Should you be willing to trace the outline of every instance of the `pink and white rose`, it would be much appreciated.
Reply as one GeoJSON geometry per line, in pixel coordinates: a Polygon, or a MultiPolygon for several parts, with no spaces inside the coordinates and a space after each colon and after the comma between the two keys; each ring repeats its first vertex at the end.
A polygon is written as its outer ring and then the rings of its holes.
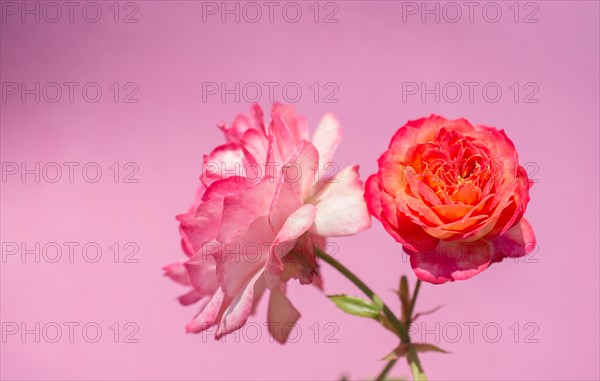
{"type": "Polygon", "coordinates": [[[230,127],[220,123],[227,142],[205,155],[201,183],[195,200],[189,212],[178,216],[183,249],[188,259],[164,267],[165,274],[181,284],[192,288],[178,299],[184,305],[201,302],[200,312],[186,325],[187,332],[197,333],[216,325],[216,339],[242,327],[265,292],[269,293],[268,323],[269,331],[278,342],[284,343],[300,314],[286,295],[286,282],[295,278],[302,284],[321,285],[314,247],[324,248],[326,237],[353,235],[370,227],[371,222],[364,198],[363,185],[359,178],[358,166],[351,166],[330,177],[326,176],[328,167],[342,138],[341,126],[332,114],[325,115],[310,139],[306,120],[296,115],[294,107],[275,104],[272,109],[270,123],[266,126],[261,108],[253,105],[251,116],[239,115],[230,127]]]}

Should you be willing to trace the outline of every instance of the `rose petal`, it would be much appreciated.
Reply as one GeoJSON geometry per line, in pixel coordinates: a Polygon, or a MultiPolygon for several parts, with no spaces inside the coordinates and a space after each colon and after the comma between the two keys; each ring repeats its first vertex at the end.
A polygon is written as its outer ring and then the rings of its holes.
{"type": "Polygon", "coordinates": [[[246,162],[244,153],[239,144],[235,143],[228,143],[217,147],[208,155],[204,155],[203,162],[203,172],[200,178],[204,185],[207,187],[213,182],[233,175],[244,176],[245,174],[243,170],[246,162]]]}
{"type": "Polygon", "coordinates": [[[407,194],[400,190],[396,195],[396,206],[401,212],[410,217],[416,223],[427,226],[437,226],[444,223],[433,210],[419,199],[407,194]]]}
{"type": "Polygon", "coordinates": [[[270,249],[268,259],[265,268],[265,278],[267,286],[272,289],[279,285],[280,277],[283,271],[284,267],[282,259],[294,246],[295,240],[307,231],[314,222],[317,211],[316,207],[310,204],[306,204],[298,209],[290,215],[278,233],[270,249]]]}
{"type": "Polygon", "coordinates": [[[278,231],[290,215],[292,213],[304,204],[304,200],[314,184],[316,176],[316,167],[315,165],[318,161],[318,153],[315,147],[309,141],[304,141],[297,149],[290,160],[282,170],[283,174],[278,180],[276,188],[276,192],[269,210],[269,221],[274,231],[278,231]]]}
{"type": "Polygon", "coordinates": [[[398,192],[405,190],[408,183],[407,172],[410,167],[410,163],[401,162],[391,151],[386,151],[378,160],[380,171],[380,178],[382,187],[388,193],[394,195],[398,192]]]}
{"type": "Polygon", "coordinates": [[[207,329],[214,325],[218,318],[219,312],[222,306],[224,295],[219,287],[208,302],[200,311],[186,326],[186,333],[198,333],[207,329]]]}
{"type": "Polygon", "coordinates": [[[277,161],[280,165],[286,162],[290,158],[294,151],[296,144],[295,140],[290,130],[286,124],[282,116],[278,114],[273,114],[270,129],[274,144],[273,146],[277,153],[277,161]]]}
{"type": "Polygon", "coordinates": [[[188,274],[183,263],[179,262],[174,263],[170,264],[163,267],[164,275],[168,277],[178,284],[185,286],[190,286],[191,284],[188,274]]]}
{"type": "Polygon", "coordinates": [[[279,103],[274,103],[272,110],[272,115],[275,120],[275,116],[281,117],[290,132],[293,139],[293,144],[298,144],[300,141],[308,139],[308,126],[304,117],[300,117],[297,115],[294,107],[290,105],[283,105],[279,103]]]}
{"type": "Polygon", "coordinates": [[[271,290],[268,313],[268,325],[270,334],[280,343],[284,344],[287,340],[290,334],[294,329],[295,324],[300,317],[300,314],[291,303],[287,297],[279,289],[271,290]]]}
{"type": "MultiPolygon", "coordinates": [[[[268,140],[262,131],[252,129],[245,132],[241,141],[241,147],[249,163],[257,164],[259,169],[263,169],[267,157],[268,147],[268,140]]],[[[249,175],[248,173],[248,177],[253,178],[259,174],[249,175]]],[[[258,176],[262,178],[262,173],[258,176]]],[[[247,165],[248,168],[253,166],[247,165]]]]}
{"type": "Polygon", "coordinates": [[[269,208],[275,189],[275,183],[270,179],[265,177],[256,185],[239,194],[233,195],[225,198],[224,201],[222,217],[223,223],[217,238],[218,242],[228,242],[250,223],[258,216],[266,214],[269,208]]]}
{"type": "Polygon", "coordinates": [[[332,161],[336,150],[342,139],[342,131],[338,120],[331,114],[326,114],[321,120],[312,137],[312,142],[318,151],[319,155],[319,171],[320,177],[323,175],[327,168],[325,166],[332,161]]]}
{"type": "Polygon", "coordinates": [[[311,228],[310,232],[324,237],[343,236],[352,235],[369,228],[371,224],[371,221],[364,198],[364,191],[362,183],[359,178],[358,166],[352,166],[346,168],[333,178],[328,181],[310,201],[316,205],[317,209],[317,213],[314,224],[311,228]]]}
{"type": "Polygon", "coordinates": [[[451,281],[468,279],[481,272],[488,267],[491,261],[493,253],[493,246],[487,242],[483,241],[468,243],[440,241],[435,251],[429,252],[409,252],[412,267],[417,277],[422,280],[430,283],[441,284],[451,281]]]}
{"type": "Polygon", "coordinates": [[[435,205],[430,208],[442,219],[447,222],[451,222],[456,221],[462,218],[474,207],[470,205],[456,204],[449,204],[447,205],[435,205]]]}
{"type": "Polygon", "coordinates": [[[263,134],[266,134],[266,132],[264,120],[264,113],[260,105],[256,103],[252,106],[251,110],[251,114],[255,122],[255,128],[259,129],[263,134]]]}
{"type": "Polygon", "coordinates": [[[223,132],[227,140],[230,142],[238,143],[244,134],[245,132],[258,128],[255,124],[255,118],[254,120],[243,114],[238,114],[230,127],[221,122],[218,126],[223,132]]]}
{"type": "Polygon", "coordinates": [[[481,188],[474,186],[470,185],[466,185],[458,188],[457,192],[451,196],[451,199],[456,202],[458,202],[469,205],[474,205],[480,201],[482,196],[481,188]]]}
{"type": "Polygon", "coordinates": [[[441,200],[431,188],[426,184],[422,181],[417,179],[416,176],[409,176],[409,180],[408,180],[411,191],[414,196],[419,198],[425,203],[429,206],[433,206],[442,204],[441,200]]]}
{"type": "Polygon", "coordinates": [[[492,241],[495,249],[494,261],[500,261],[505,257],[520,257],[530,253],[536,246],[536,238],[533,229],[527,220],[523,218],[515,225],[498,238],[492,241]]]}
{"type": "Polygon", "coordinates": [[[378,174],[375,174],[368,177],[365,184],[365,197],[370,214],[379,219],[383,210],[380,198],[382,190],[378,174]]]}
{"type": "Polygon", "coordinates": [[[439,239],[429,234],[420,226],[416,224],[409,218],[402,213],[398,213],[396,220],[396,225],[392,224],[388,218],[383,215],[381,222],[388,233],[390,233],[394,239],[408,249],[418,251],[429,251],[435,249],[438,243],[439,239]]]}
{"type": "Polygon", "coordinates": [[[203,244],[216,236],[219,232],[221,225],[221,217],[223,209],[223,200],[218,198],[204,202],[198,206],[195,215],[191,218],[181,219],[180,228],[181,235],[184,242],[190,253],[194,253],[201,248],[203,244]]]}
{"type": "Polygon", "coordinates": [[[216,274],[216,263],[213,255],[207,253],[208,250],[202,249],[188,260],[185,264],[185,268],[188,274],[191,284],[197,292],[205,296],[213,294],[219,286],[216,274]]]}
{"type": "Polygon", "coordinates": [[[516,149],[513,142],[509,139],[504,130],[498,130],[495,128],[482,125],[476,125],[475,128],[478,132],[474,135],[488,147],[493,147],[494,152],[496,153],[504,164],[511,165],[516,165],[518,162],[518,157],[516,149]]]}
{"type": "Polygon", "coordinates": [[[268,257],[271,243],[275,237],[268,223],[266,216],[260,216],[250,223],[247,228],[229,242],[223,245],[219,253],[215,255],[217,277],[225,295],[230,296],[234,296],[238,294],[243,286],[257,273],[261,271],[268,257]]]}
{"type": "Polygon", "coordinates": [[[257,182],[241,176],[233,176],[223,179],[216,180],[211,183],[202,196],[202,201],[209,201],[215,199],[222,199],[225,197],[240,193],[252,186],[257,182]]]}
{"type": "Polygon", "coordinates": [[[255,286],[259,277],[263,274],[259,272],[247,282],[240,292],[236,295],[223,312],[215,336],[216,339],[220,339],[222,336],[241,328],[246,322],[252,310],[255,292],[256,291],[255,286]]]}
{"type": "Polygon", "coordinates": [[[193,304],[199,301],[206,296],[201,293],[200,293],[195,290],[193,290],[189,291],[189,292],[178,297],[178,301],[179,301],[181,305],[185,306],[193,304]]]}
{"type": "Polygon", "coordinates": [[[254,300],[252,306],[252,308],[250,314],[253,315],[257,312],[258,307],[259,303],[263,296],[267,288],[266,289],[266,284],[264,278],[264,276],[260,276],[255,283],[254,288],[254,297],[253,295],[254,300]]]}

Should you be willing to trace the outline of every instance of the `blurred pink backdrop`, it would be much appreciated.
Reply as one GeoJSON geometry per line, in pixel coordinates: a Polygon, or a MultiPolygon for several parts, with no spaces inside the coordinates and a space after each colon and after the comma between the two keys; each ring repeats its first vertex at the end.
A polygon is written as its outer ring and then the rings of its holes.
{"type": "MultiPolygon", "coordinates": [[[[268,82],[278,82],[273,98],[280,101],[292,100],[313,128],[325,112],[336,113],[346,136],[336,158],[341,167],[357,162],[363,178],[376,170],[376,160],[397,128],[408,120],[435,113],[505,129],[536,182],[527,215],[537,234],[539,250],[524,261],[506,261],[466,282],[423,287],[417,310],[427,310],[443,303],[446,307],[423,320],[413,333],[416,340],[436,343],[452,354],[423,354],[423,365],[431,379],[599,379],[598,151],[599,133],[599,3],[595,1],[560,1],[477,3],[470,21],[467,7],[443,3],[375,1],[277,3],[271,23],[264,3],[237,3],[239,22],[220,7],[236,10],[236,2],[157,1],[76,3],[70,23],[68,9],[60,3],[62,17],[44,2],[2,2],[0,75],[2,80],[1,127],[1,307],[2,333],[0,375],[2,379],[325,379],[374,377],[384,365],[382,359],[397,342],[374,322],[345,315],[313,287],[290,286],[291,298],[302,314],[297,342],[283,346],[270,342],[264,327],[266,308],[264,300],[249,329],[220,343],[208,335],[186,335],[183,329],[197,307],[181,307],[174,299],[185,290],[161,276],[161,266],[182,258],[175,215],[188,210],[200,173],[201,155],[224,140],[215,123],[232,121],[238,112],[247,112],[258,83],[263,93],[258,102],[269,108],[268,82]],[[239,104],[233,95],[203,93],[209,82],[224,83],[231,90],[240,82],[239,104]],[[39,241],[40,263],[33,254],[14,253],[14,244],[33,249],[39,241]],[[33,169],[40,162],[40,182],[11,163],[33,169]],[[433,90],[439,82],[439,94],[415,93],[414,83],[433,90]],[[463,82],[478,82],[472,100],[463,82]],[[70,261],[65,243],[78,242],[70,261]],[[56,251],[53,242],[62,247],[62,257],[52,264],[56,251]],[[66,82],[76,82],[71,103],[66,82]],[[75,162],[72,183],[65,162],[75,162]],[[97,183],[90,182],[99,166],[103,172],[97,183]],[[103,94],[93,103],[97,86],[103,94]],[[95,248],[103,254],[94,264],[95,248]],[[56,165],[63,169],[56,183],[56,165]],[[116,263],[114,241],[120,248],[116,263]],[[87,261],[81,247],[88,244],[87,261]],[[454,81],[463,89],[459,98],[454,81]],[[495,89],[503,91],[496,102],[495,89]],[[296,102],[297,87],[303,92],[296,102]]],[[[393,291],[403,273],[416,280],[400,249],[375,220],[369,232],[338,240],[337,257],[398,309],[393,291]]],[[[350,283],[324,264],[325,292],[360,294],[350,283]]],[[[408,367],[401,361],[391,374],[409,377],[408,367]]]]}

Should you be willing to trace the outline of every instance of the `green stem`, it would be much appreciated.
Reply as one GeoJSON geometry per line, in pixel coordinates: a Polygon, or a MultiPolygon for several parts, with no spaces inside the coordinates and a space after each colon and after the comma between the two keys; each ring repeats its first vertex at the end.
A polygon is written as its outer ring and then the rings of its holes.
{"type": "MultiPolygon", "coordinates": [[[[407,360],[413,374],[413,380],[427,380],[414,347],[410,346],[407,356],[407,360]]],[[[405,330],[409,331],[417,298],[421,287],[422,281],[419,279],[416,284],[407,313],[408,317],[405,326],[405,330]]],[[[387,374],[395,364],[398,358],[389,361],[377,380],[380,381],[384,380],[387,374]]]]}
{"type": "MultiPolygon", "coordinates": [[[[410,306],[409,315],[409,324],[404,325],[394,314],[388,306],[360,279],[347,268],[338,261],[320,249],[315,247],[315,254],[324,261],[329,264],[337,270],[360,289],[365,295],[371,299],[374,303],[383,305],[382,312],[394,328],[402,343],[409,345],[409,352],[407,358],[412,371],[414,380],[427,380],[414,347],[410,346],[410,338],[405,327],[409,326],[413,310],[421,283],[420,279],[417,283],[410,306]]],[[[379,376],[377,380],[383,380],[394,365],[397,360],[390,360],[379,376]]]]}
{"type": "Polygon", "coordinates": [[[420,279],[418,279],[413,294],[408,314],[409,323],[413,322],[412,321],[413,313],[417,298],[422,282],[420,279]]]}
{"type": "MultiPolygon", "coordinates": [[[[407,360],[412,371],[414,380],[428,380],[421,365],[416,351],[413,346],[409,346],[409,351],[407,355],[407,360]]],[[[406,329],[408,331],[412,322],[412,319],[416,302],[420,289],[422,282],[420,279],[418,279],[413,294],[407,316],[406,329]]]]}
{"type": "Polygon", "coordinates": [[[385,380],[386,377],[390,370],[392,369],[396,362],[396,359],[392,360],[389,360],[385,368],[384,368],[376,379],[376,381],[381,381],[385,380]]]}
{"type": "Polygon", "coordinates": [[[341,263],[318,248],[315,248],[315,254],[320,258],[332,266],[353,283],[368,297],[377,304],[379,303],[383,304],[382,310],[385,316],[390,322],[403,342],[409,342],[409,339],[403,325],[390,309],[387,305],[385,305],[379,297],[366,284],[343,265],[341,263]]]}

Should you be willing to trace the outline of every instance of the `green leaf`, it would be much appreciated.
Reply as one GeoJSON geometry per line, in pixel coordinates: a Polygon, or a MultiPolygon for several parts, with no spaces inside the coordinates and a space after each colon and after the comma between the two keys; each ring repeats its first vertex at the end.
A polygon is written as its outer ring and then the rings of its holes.
{"type": "Polygon", "coordinates": [[[430,310],[425,311],[415,314],[412,319],[413,323],[416,320],[421,316],[423,316],[431,314],[437,311],[443,307],[444,307],[444,305],[440,305],[430,310]]]}
{"type": "Polygon", "coordinates": [[[416,343],[412,345],[418,353],[427,352],[436,352],[441,353],[448,354],[449,352],[436,346],[432,344],[426,343],[416,343]]]}
{"type": "Polygon", "coordinates": [[[409,345],[413,347],[418,353],[427,352],[450,353],[432,344],[424,343],[412,343],[410,344],[401,344],[383,359],[385,360],[391,360],[400,358],[406,356],[409,351],[409,345]]]}
{"type": "Polygon", "coordinates": [[[352,315],[371,318],[376,318],[380,315],[382,308],[379,306],[371,303],[361,298],[345,295],[332,295],[328,296],[336,305],[338,307],[345,312],[352,315]]]}

